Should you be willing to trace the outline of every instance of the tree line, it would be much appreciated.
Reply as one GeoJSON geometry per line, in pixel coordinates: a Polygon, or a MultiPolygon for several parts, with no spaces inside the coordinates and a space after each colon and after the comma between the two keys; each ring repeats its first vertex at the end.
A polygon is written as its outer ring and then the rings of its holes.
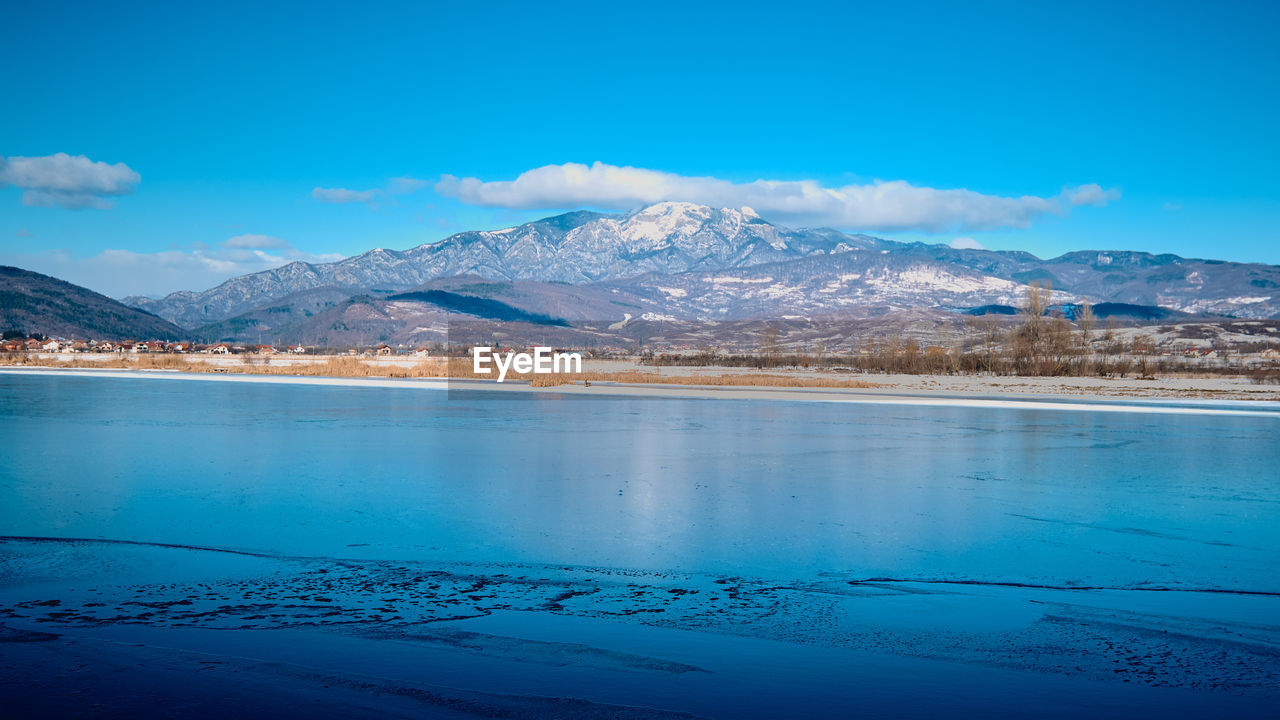
{"type": "MultiPolygon", "coordinates": [[[[1157,373],[1188,372],[1239,374],[1248,369],[1228,362],[1205,364],[1200,358],[1160,353],[1155,339],[1146,333],[1123,337],[1114,322],[1100,323],[1089,303],[1073,307],[1070,319],[1060,311],[1051,308],[1051,287],[1035,283],[1026,286],[1026,297],[1016,316],[989,314],[969,318],[962,333],[950,343],[923,345],[915,338],[899,334],[870,338],[861,343],[854,353],[829,352],[822,342],[800,351],[784,348],[776,328],[765,328],[755,353],[726,354],[710,350],[679,354],[646,353],[642,359],[645,364],[766,368],[799,367],[851,372],[917,374],[979,374],[1066,377],[1076,376],[1151,377],[1157,373]]],[[[1280,370],[1263,369],[1275,376],[1280,370]]]]}

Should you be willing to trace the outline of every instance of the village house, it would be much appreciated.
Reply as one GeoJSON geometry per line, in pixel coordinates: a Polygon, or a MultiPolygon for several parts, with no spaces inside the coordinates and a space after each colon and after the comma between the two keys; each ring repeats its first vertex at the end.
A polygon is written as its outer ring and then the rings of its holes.
{"type": "Polygon", "coordinates": [[[212,354],[218,354],[222,355],[229,354],[231,349],[227,344],[219,343],[208,348],[208,352],[212,354]]]}
{"type": "Polygon", "coordinates": [[[382,344],[376,347],[375,353],[378,355],[391,355],[392,351],[391,347],[385,344],[382,344]]]}
{"type": "Polygon", "coordinates": [[[273,346],[267,345],[257,345],[254,349],[254,353],[261,355],[268,355],[275,354],[276,350],[273,346]]]}
{"type": "Polygon", "coordinates": [[[416,357],[425,357],[429,356],[429,352],[428,348],[424,347],[419,347],[414,350],[412,354],[416,357]]]}
{"type": "Polygon", "coordinates": [[[306,348],[300,344],[290,347],[288,350],[289,353],[294,354],[303,354],[307,352],[306,348]]]}
{"type": "Polygon", "coordinates": [[[40,350],[47,352],[58,352],[62,349],[62,344],[56,340],[50,339],[40,345],[40,350]]]}

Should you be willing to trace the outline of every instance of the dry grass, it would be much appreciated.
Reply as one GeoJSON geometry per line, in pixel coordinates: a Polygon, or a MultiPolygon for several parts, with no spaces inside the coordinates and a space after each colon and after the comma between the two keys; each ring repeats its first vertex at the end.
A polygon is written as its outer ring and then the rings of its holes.
{"type": "Polygon", "coordinates": [[[356,357],[318,357],[286,364],[269,364],[270,356],[240,356],[227,359],[223,356],[154,354],[118,355],[107,358],[40,358],[34,355],[12,354],[0,359],[0,365],[19,365],[64,368],[95,369],[165,370],[199,373],[212,373],[255,374],[289,376],[340,377],[446,378],[443,359],[429,358],[419,360],[411,366],[373,364],[356,357]]]}
{"type": "MultiPolygon", "coordinates": [[[[864,381],[823,378],[809,378],[772,374],[672,375],[634,371],[612,372],[598,372],[587,371],[580,373],[564,373],[542,374],[508,372],[504,380],[526,382],[532,387],[550,387],[581,382],[608,382],[630,384],[653,384],[691,386],[753,386],[776,387],[815,387],[861,389],[880,387],[864,381]]],[[[459,379],[494,379],[495,375],[474,373],[469,359],[452,358],[449,362],[448,377],[459,379]]]]}
{"type": "MultiPolygon", "coordinates": [[[[217,372],[282,376],[361,378],[442,378],[494,380],[493,374],[476,374],[468,358],[417,358],[412,365],[377,364],[364,358],[343,356],[310,358],[306,361],[295,360],[289,364],[270,364],[268,356],[213,357],[200,355],[182,355],[150,354],[113,356],[107,359],[71,358],[42,358],[22,352],[0,357],[0,365],[17,365],[95,369],[169,370],[189,372],[217,372]]],[[[866,389],[881,386],[863,381],[828,378],[808,378],[777,374],[666,375],[635,371],[541,374],[508,372],[506,381],[527,382],[531,387],[542,388],[582,382],[602,382],[691,386],[744,386],[866,389]]]]}
{"type": "Polygon", "coordinates": [[[356,357],[332,357],[320,362],[285,365],[262,365],[237,368],[229,367],[227,371],[254,374],[333,377],[410,378],[447,378],[444,361],[437,359],[424,359],[410,366],[373,364],[356,357]]]}
{"type": "Polygon", "coordinates": [[[17,353],[9,353],[0,359],[0,365],[66,368],[97,369],[131,369],[201,371],[180,356],[172,355],[146,355],[126,356],[122,355],[105,358],[97,355],[95,359],[83,358],[69,358],[60,355],[57,359],[43,358],[33,354],[17,353]]]}

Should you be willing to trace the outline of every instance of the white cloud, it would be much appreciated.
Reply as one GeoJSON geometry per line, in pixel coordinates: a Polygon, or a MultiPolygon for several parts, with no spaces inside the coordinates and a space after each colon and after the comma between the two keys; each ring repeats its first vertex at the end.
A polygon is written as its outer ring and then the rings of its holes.
{"type": "Polygon", "coordinates": [[[0,158],[0,186],[12,185],[22,190],[22,203],[29,206],[106,209],[114,205],[108,198],[132,193],[141,179],[139,174],[123,163],[110,164],[91,160],[85,156],[72,156],[65,153],[57,153],[49,156],[0,158]]]}
{"type": "Polygon", "coordinates": [[[896,231],[986,230],[1004,227],[1028,227],[1034,219],[1047,214],[1064,215],[1075,205],[1099,205],[1119,195],[1094,184],[1065,189],[1057,196],[1002,197],[963,189],[939,189],[914,186],[904,181],[876,181],[868,184],[826,187],[813,180],[787,181],[761,180],[741,184],[712,177],[692,177],[641,168],[615,166],[597,162],[589,166],[573,162],[530,169],[511,181],[490,181],[444,175],[435,187],[437,192],[472,205],[528,209],[591,207],[624,210],[664,201],[685,201],[720,207],[751,207],[764,216],[792,224],[831,225],[842,229],[896,231]]]}
{"type": "Polygon", "coordinates": [[[268,249],[291,248],[290,244],[285,240],[275,237],[258,234],[242,234],[227,239],[222,245],[227,248],[260,249],[268,249]]]}
{"type": "Polygon", "coordinates": [[[1104,189],[1096,183],[1089,183],[1064,192],[1072,206],[1093,206],[1100,207],[1104,206],[1109,202],[1120,197],[1119,189],[1104,189]]]}
{"type": "Polygon", "coordinates": [[[330,262],[343,258],[338,254],[313,254],[299,250],[284,240],[264,235],[238,235],[215,245],[197,243],[189,247],[146,253],[122,249],[108,249],[90,257],[77,257],[63,249],[4,258],[4,262],[51,275],[114,297],[133,295],[162,295],[175,290],[202,290],[214,286],[234,276],[275,268],[293,261],[330,262]]]}
{"type": "MultiPolygon", "coordinates": [[[[384,188],[374,188],[366,190],[354,190],[343,188],[325,188],[317,187],[313,189],[311,194],[314,200],[326,203],[337,204],[364,203],[375,210],[378,206],[377,200],[384,196],[391,196],[411,194],[429,185],[430,181],[403,176],[390,179],[384,188]]],[[[392,199],[392,205],[396,204],[396,200],[392,199]]]]}
{"type": "Polygon", "coordinates": [[[971,237],[956,237],[950,242],[950,247],[954,249],[986,249],[983,245],[971,237]]]}
{"type": "Polygon", "coordinates": [[[431,184],[430,181],[409,177],[397,177],[391,179],[388,184],[387,191],[395,195],[411,194],[431,184]]]}
{"type": "Polygon", "coordinates": [[[311,194],[314,199],[321,202],[334,204],[365,203],[372,206],[382,191],[375,189],[358,191],[342,188],[327,188],[315,187],[311,194]]]}

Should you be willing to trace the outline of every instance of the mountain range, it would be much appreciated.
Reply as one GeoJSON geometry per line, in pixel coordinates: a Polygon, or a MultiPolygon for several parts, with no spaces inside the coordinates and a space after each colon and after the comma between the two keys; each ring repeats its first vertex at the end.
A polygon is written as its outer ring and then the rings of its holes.
{"type": "Polygon", "coordinates": [[[583,211],[573,212],[497,231],[466,232],[404,251],[377,249],[330,264],[294,262],[281,267],[236,278],[204,292],[177,292],[160,299],[129,297],[123,301],[191,328],[225,319],[296,292],[326,287],[358,292],[374,290],[405,290],[437,278],[474,274],[490,280],[590,284],[650,273],[662,275],[702,270],[721,270],[879,246],[883,241],[826,230],[794,231],[769,224],[750,211],[720,210],[683,203],[663,203],[621,217],[583,211]]]}
{"type": "Polygon", "coordinates": [[[470,278],[447,285],[465,294],[503,300],[524,311],[571,320],[677,319],[682,320],[736,320],[824,315],[868,316],[909,309],[959,310],[988,305],[1016,305],[1028,281],[1052,285],[1059,303],[1085,300],[1161,307],[1180,313],[1266,319],[1280,314],[1280,267],[1124,251],[1083,251],[1045,260],[1024,252],[959,249],[922,243],[902,243],[826,229],[790,229],[767,222],[749,209],[721,209],[668,201],[623,216],[577,211],[501,230],[466,232],[403,251],[377,249],[329,264],[291,263],[276,269],[238,277],[204,292],[179,292],[157,299],[131,296],[123,301],[188,328],[280,330],[304,331],[298,318],[310,318],[362,296],[379,301],[376,312],[391,318],[411,310],[393,304],[416,302],[398,293],[442,290],[441,282],[451,278],[470,278]]]}
{"type": "Polygon", "coordinates": [[[1125,251],[1081,251],[1046,260],[1024,252],[965,249],[922,243],[903,243],[827,229],[791,229],[768,222],[750,210],[667,202],[620,215],[576,211],[501,230],[465,232],[406,250],[377,249],[330,264],[294,262],[275,269],[236,277],[208,290],[176,292],[162,298],[127,297],[122,302],[182,327],[190,336],[213,340],[271,340],[338,345],[372,341],[416,343],[442,339],[447,323],[463,318],[605,323],[609,326],[640,322],[749,322],[762,319],[879,318],[907,312],[959,313],[1018,305],[1029,281],[1052,286],[1056,304],[1087,302],[1147,307],[1148,318],[1223,316],[1260,319],[1280,316],[1280,267],[1125,251]]]}

